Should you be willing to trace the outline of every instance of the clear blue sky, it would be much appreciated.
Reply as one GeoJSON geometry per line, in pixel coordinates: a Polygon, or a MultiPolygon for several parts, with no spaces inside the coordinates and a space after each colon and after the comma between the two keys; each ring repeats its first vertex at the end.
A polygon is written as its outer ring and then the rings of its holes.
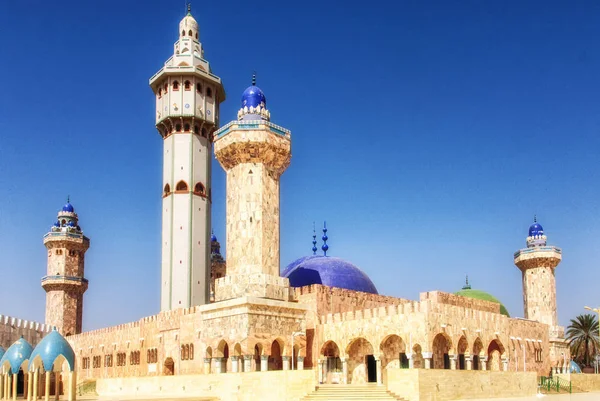
{"type": "MultiPolygon", "coordinates": [[[[281,267],[310,252],[313,221],[329,223],[330,255],[346,258],[367,272],[382,294],[418,299],[419,292],[431,290],[459,291],[468,273],[474,288],[485,290],[500,298],[513,316],[523,316],[520,272],[513,264],[513,252],[525,246],[526,231],[536,213],[552,244],[562,247],[564,260],[557,270],[559,320],[562,324],[583,311],[583,305],[600,305],[599,129],[600,125],[600,3],[592,1],[485,1],[415,1],[327,2],[310,0],[302,2],[193,2],[193,13],[200,24],[201,39],[214,73],[223,79],[228,97],[221,109],[221,123],[235,119],[242,91],[249,85],[252,71],[258,71],[258,85],[265,91],[273,122],[292,130],[293,162],[281,181],[281,267]]],[[[46,253],[41,240],[69,193],[91,245],[86,261],[86,275],[91,283],[85,297],[84,328],[88,330],[135,320],[159,311],[162,140],[154,127],[154,98],[147,81],[172,53],[185,1],[29,1],[0,2],[0,137],[0,313],[40,321],[44,319],[45,296],[39,281],[46,269],[46,253]]],[[[224,240],[224,173],[214,162],[213,191],[214,232],[224,240]]]]}

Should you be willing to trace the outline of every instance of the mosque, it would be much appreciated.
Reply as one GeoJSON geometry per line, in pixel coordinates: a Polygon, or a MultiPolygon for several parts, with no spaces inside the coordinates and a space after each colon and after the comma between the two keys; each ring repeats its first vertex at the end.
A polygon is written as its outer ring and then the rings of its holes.
{"type": "Polygon", "coordinates": [[[241,399],[245,389],[266,399],[299,399],[320,384],[385,386],[410,399],[425,399],[412,396],[409,375],[418,372],[422,381],[429,372],[452,372],[455,382],[464,376],[465,385],[493,373],[510,383],[566,370],[570,357],[563,329],[557,323],[555,269],[561,261],[562,250],[548,244],[542,227],[536,220],[529,228],[525,247],[514,254],[514,263],[522,272],[524,318],[512,318],[504,306],[492,295],[472,289],[468,282],[455,294],[436,291],[421,292],[418,301],[382,295],[367,275],[352,263],[328,254],[328,228],[323,226],[321,254],[317,254],[317,234],[313,232],[312,255],[301,257],[280,270],[279,179],[291,162],[291,131],[272,122],[265,95],[255,82],[244,91],[237,119],[219,127],[219,104],[226,99],[221,79],[212,72],[200,41],[199,26],[189,10],[179,25],[179,35],[173,54],[149,81],[156,100],[155,124],[163,142],[162,223],[161,252],[161,312],[130,323],[86,332],[82,330],[83,300],[89,284],[85,276],[85,255],[91,240],[84,235],[73,205],[67,201],[43,241],[48,253],[47,274],[40,282],[47,295],[45,324],[0,315],[0,393],[1,399],[76,398],[78,384],[95,382],[98,395],[141,397],[162,394],[208,394],[224,399],[241,399]],[[211,231],[211,158],[213,153],[226,173],[226,261],[221,254],[220,243],[211,231]]]}

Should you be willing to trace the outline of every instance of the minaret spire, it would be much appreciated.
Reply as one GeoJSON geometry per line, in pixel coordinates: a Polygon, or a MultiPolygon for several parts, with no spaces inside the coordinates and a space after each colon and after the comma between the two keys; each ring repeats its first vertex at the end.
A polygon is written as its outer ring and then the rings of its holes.
{"type": "Polygon", "coordinates": [[[316,246],[317,243],[316,238],[315,224],[313,221],[313,242],[312,240],[313,248],[312,246],[313,255],[316,255],[316,251],[318,250],[316,246]]]}
{"type": "Polygon", "coordinates": [[[190,15],[191,15],[191,2],[188,2],[187,5],[187,14],[190,15]]]}
{"type": "Polygon", "coordinates": [[[326,227],[326,221],[324,221],[323,235],[322,239],[324,243],[323,244],[321,248],[323,250],[324,254],[324,256],[328,256],[326,254],[329,248],[329,247],[327,244],[328,237],[327,234],[328,229],[326,227]]]}
{"type": "Polygon", "coordinates": [[[256,86],[256,71],[253,72],[252,81],[252,86],[256,86]]]}

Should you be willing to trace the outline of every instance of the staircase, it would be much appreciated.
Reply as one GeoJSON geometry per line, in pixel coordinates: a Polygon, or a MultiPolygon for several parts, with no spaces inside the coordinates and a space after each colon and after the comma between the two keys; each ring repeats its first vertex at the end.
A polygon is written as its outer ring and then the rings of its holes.
{"type": "Polygon", "coordinates": [[[369,384],[365,385],[322,385],[317,387],[315,391],[302,398],[301,401],[334,401],[357,400],[380,401],[402,401],[403,399],[388,391],[385,387],[374,384],[369,384]]]}

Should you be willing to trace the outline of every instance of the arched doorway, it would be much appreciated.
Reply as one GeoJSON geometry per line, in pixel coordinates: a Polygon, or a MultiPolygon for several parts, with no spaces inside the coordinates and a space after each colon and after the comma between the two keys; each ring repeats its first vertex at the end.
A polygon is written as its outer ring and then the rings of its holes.
{"type": "Polygon", "coordinates": [[[292,355],[293,361],[292,368],[293,370],[297,370],[298,368],[298,357],[300,354],[300,345],[296,344],[293,349],[293,357],[292,355]]]}
{"type": "Polygon", "coordinates": [[[269,359],[269,370],[283,370],[282,352],[283,346],[281,340],[277,339],[272,342],[271,347],[271,351],[269,359]]]}
{"type": "Polygon", "coordinates": [[[363,338],[358,338],[352,341],[351,341],[347,348],[348,362],[348,369],[349,375],[348,382],[353,384],[377,381],[377,367],[373,353],[373,348],[370,342],[363,338]]]}
{"type": "Polygon", "coordinates": [[[220,366],[220,372],[222,373],[226,373],[227,371],[228,362],[229,356],[229,351],[228,344],[223,340],[221,340],[217,348],[217,358],[221,358],[216,360],[218,364],[219,362],[220,366]]]}
{"type": "Polygon", "coordinates": [[[325,368],[325,372],[323,372],[325,376],[325,381],[328,383],[338,383],[342,382],[341,378],[342,370],[342,363],[340,357],[340,353],[338,345],[333,341],[328,341],[321,347],[321,354],[326,361],[325,368]]]}
{"type": "Polygon", "coordinates": [[[163,370],[163,374],[167,376],[174,375],[174,362],[172,358],[170,357],[169,357],[165,360],[163,370]]]}
{"type": "Polygon", "coordinates": [[[243,372],[244,370],[244,362],[241,349],[241,345],[237,342],[234,346],[234,355],[237,360],[237,371],[239,372],[243,372]]]}
{"type": "Polygon", "coordinates": [[[254,370],[256,371],[260,371],[261,369],[261,357],[263,348],[261,343],[257,343],[254,348],[254,370]]]}
{"type": "Polygon", "coordinates": [[[406,356],[406,351],[404,341],[397,335],[389,335],[381,342],[380,347],[382,378],[384,382],[387,382],[387,369],[408,368],[408,360],[406,356]]]}
{"type": "Polygon", "coordinates": [[[450,365],[449,352],[451,348],[451,342],[449,338],[444,334],[440,333],[435,336],[433,342],[433,358],[432,369],[450,369],[450,365]]]}
{"type": "Polygon", "coordinates": [[[501,355],[504,353],[504,348],[500,342],[496,339],[491,341],[488,347],[487,353],[488,355],[487,370],[494,371],[499,371],[503,370],[502,367],[501,355]]]}
{"type": "Polygon", "coordinates": [[[483,348],[483,345],[480,339],[481,338],[477,338],[474,343],[473,348],[473,355],[472,370],[480,370],[481,368],[480,358],[480,354],[483,348]]]}
{"type": "Polygon", "coordinates": [[[459,340],[457,347],[458,356],[458,360],[457,369],[461,370],[465,370],[466,368],[465,353],[467,352],[468,344],[466,337],[463,334],[459,340]]]}

